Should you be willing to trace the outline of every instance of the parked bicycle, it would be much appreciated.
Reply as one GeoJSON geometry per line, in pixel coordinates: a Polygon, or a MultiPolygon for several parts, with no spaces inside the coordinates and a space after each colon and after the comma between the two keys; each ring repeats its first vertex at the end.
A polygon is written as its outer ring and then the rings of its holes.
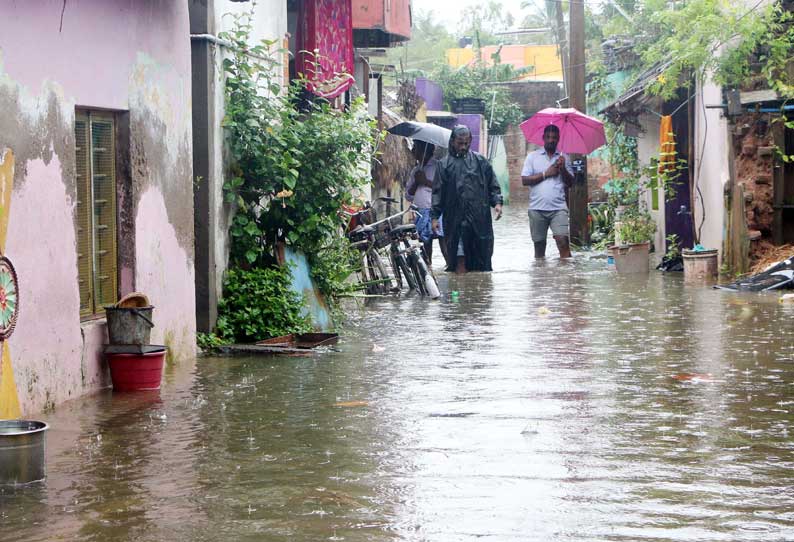
{"type": "MultiPolygon", "coordinates": [[[[353,246],[362,252],[362,262],[360,274],[361,283],[366,285],[367,293],[376,294],[397,293],[407,286],[409,290],[415,290],[424,296],[428,296],[434,299],[440,297],[436,280],[430,268],[423,244],[419,241],[414,224],[403,224],[405,215],[417,210],[415,206],[377,221],[376,213],[368,202],[361,210],[346,213],[350,218],[348,225],[348,235],[353,246]],[[389,259],[392,275],[386,274],[382,259],[389,259]],[[388,253],[381,252],[388,246],[388,253]]],[[[378,198],[389,206],[397,201],[391,198],[378,198]]]]}
{"type": "MultiPolygon", "coordinates": [[[[390,229],[391,239],[390,252],[394,276],[402,287],[402,276],[410,289],[419,291],[421,295],[430,297],[434,299],[440,297],[440,292],[434,275],[429,265],[427,255],[423,243],[419,240],[416,229],[415,224],[404,224],[390,229]]],[[[413,205],[411,210],[417,210],[413,205]]]]}
{"type": "Polygon", "coordinates": [[[342,213],[349,218],[346,233],[352,247],[360,251],[360,263],[358,271],[359,281],[366,293],[372,295],[385,295],[391,293],[395,293],[392,285],[392,281],[384,266],[377,248],[383,242],[378,240],[375,218],[375,213],[368,201],[363,208],[358,210],[347,210],[342,213]]]}

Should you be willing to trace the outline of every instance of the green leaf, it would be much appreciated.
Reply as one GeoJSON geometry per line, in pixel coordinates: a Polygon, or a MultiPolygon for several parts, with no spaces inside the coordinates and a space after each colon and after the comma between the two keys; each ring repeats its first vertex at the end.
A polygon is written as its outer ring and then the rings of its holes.
{"type": "Polygon", "coordinates": [[[247,225],[244,229],[244,230],[248,235],[253,236],[257,235],[261,232],[260,231],[256,223],[252,221],[247,223],[247,225]]]}

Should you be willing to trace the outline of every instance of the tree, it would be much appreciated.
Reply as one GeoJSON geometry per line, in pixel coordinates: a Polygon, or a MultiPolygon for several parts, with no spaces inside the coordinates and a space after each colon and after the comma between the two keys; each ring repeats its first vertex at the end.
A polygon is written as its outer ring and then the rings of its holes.
{"type": "Polygon", "coordinates": [[[447,49],[457,47],[457,41],[447,30],[444,26],[436,21],[433,11],[419,11],[414,15],[411,40],[398,47],[389,50],[387,54],[390,63],[402,68],[405,72],[426,73],[446,62],[445,55],[447,49]]]}
{"type": "Polygon", "coordinates": [[[511,13],[505,11],[504,6],[494,0],[490,0],[487,4],[478,4],[467,6],[462,12],[458,26],[463,29],[463,37],[472,38],[474,46],[496,45],[509,42],[514,38],[508,36],[500,36],[496,34],[511,29],[516,22],[511,13]]]}
{"type": "Polygon", "coordinates": [[[507,89],[491,84],[512,80],[518,77],[522,72],[504,64],[496,64],[492,66],[486,66],[482,63],[476,63],[472,65],[455,68],[445,65],[440,67],[434,72],[432,78],[442,87],[447,107],[451,106],[451,101],[460,98],[482,98],[486,104],[486,119],[490,122],[489,133],[496,135],[505,133],[508,125],[517,124],[523,120],[522,112],[507,89]]]}

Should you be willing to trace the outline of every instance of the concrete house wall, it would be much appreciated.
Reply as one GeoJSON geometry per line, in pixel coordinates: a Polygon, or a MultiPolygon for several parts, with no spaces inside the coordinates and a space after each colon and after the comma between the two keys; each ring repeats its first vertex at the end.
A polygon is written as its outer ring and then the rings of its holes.
{"type": "MultiPolygon", "coordinates": [[[[646,113],[639,116],[638,121],[643,128],[643,132],[637,137],[637,149],[638,161],[641,168],[647,167],[653,158],[658,158],[660,149],[660,121],[658,116],[646,113]]],[[[657,226],[654,238],[654,247],[656,247],[655,259],[660,260],[665,251],[665,205],[669,202],[665,201],[664,188],[656,188],[659,192],[659,210],[652,210],[652,190],[648,185],[647,175],[644,175],[644,181],[640,191],[640,205],[650,213],[657,226]]]]}
{"type": "Polygon", "coordinates": [[[75,111],[77,107],[113,112],[116,116],[118,150],[127,157],[118,166],[118,236],[119,296],[136,290],[147,294],[155,308],[152,343],[169,345],[171,362],[194,359],[195,351],[195,300],[194,296],[190,57],[187,4],[161,0],[38,0],[34,2],[4,2],[0,19],[0,152],[6,147],[14,157],[13,191],[8,210],[8,229],[5,253],[15,265],[20,281],[20,313],[15,332],[5,346],[10,358],[0,374],[0,418],[29,414],[110,384],[101,350],[107,339],[104,317],[81,321],[78,282],[76,236],[75,111]]]}
{"type": "MultiPolygon", "coordinates": [[[[231,207],[223,200],[223,185],[229,172],[229,161],[226,152],[224,130],[221,125],[224,117],[225,91],[225,78],[222,66],[223,59],[229,54],[228,48],[214,38],[234,27],[234,16],[252,10],[251,4],[221,0],[189,0],[193,73],[194,173],[196,177],[195,205],[196,257],[196,297],[198,330],[208,332],[214,328],[217,317],[217,305],[222,293],[223,276],[228,264],[230,241],[228,231],[232,216],[231,207]]],[[[276,40],[275,50],[283,47],[288,25],[287,0],[262,0],[253,7],[251,44],[256,44],[263,40],[276,40]]]]}
{"type": "Polygon", "coordinates": [[[708,80],[703,85],[699,84],[695,102],[694,143],[695,162],[693,207],[696,231],[703,223],[700,233],[700,243],[705,247],[711,249],[719,249],[721,259],[725,222],[724,187],[730,180],[727,120],[721,109],[709,109],[704,106],[723,104],[722,88],[708,80]]]}

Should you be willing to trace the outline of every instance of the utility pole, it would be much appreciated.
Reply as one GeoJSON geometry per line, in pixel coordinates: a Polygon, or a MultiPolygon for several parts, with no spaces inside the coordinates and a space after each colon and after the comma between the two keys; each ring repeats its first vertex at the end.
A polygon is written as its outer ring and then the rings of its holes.
{"type": "Polygon", "coordinates": [[[569,56],[568,49],[569,43],[566,37],[563,12],[561,2],[557,2],[554,7],[555,13],[555,24],[556,36],[563,73],[563,84],[564,96],[568,97],[569,80],[570,74],[568,69],[569,61],[569,56]]]}
{"type": "MultiPolygon", "coordinates": [[[[585,73],[586,75],[585,56],[584,0],[570,0],[570,19],[569,48],[570,54],[568,66],[569,73],[568,86],[569,106],[586,114],[585,73]]],[[[588,208],[588,198],[586,156],[580,155],[572,155],[573,160],[582,159],[583,172],[575,176],[575,181],[569,192],[570,222],[571,241],[580,247],[589,243],[589,230],[587,222],[588,208]]]]}

